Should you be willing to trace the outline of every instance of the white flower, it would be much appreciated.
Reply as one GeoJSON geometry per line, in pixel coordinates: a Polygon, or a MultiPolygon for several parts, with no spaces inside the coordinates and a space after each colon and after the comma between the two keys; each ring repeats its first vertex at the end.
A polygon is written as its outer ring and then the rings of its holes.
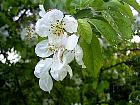
{"type": "Polygon", "coordinates": [[[42,18],[46,13],[45,9],[44,9],[43,5],[39,5],[39,7],[41,11],[40,10],[39,14],[42,18]]]}
{"type": "MultiPolygon", "coordinates": [[[[44,40],[40,42],[36,45],[35,52],[37,55],[37,56],[42,57],[48,57],[56,52],[61,48],[67,49],[68,50],[72,50],[76,47],[78,40],[79,37],[74,34],[68,37],[64,37],[66,38],[60,39],[62,40],[57,43],[53,43],[52,41],[52,43],[47,40],[44,40]]],[[[54,42],[57,42],[57,40],[54,40],[54,42]]]]}
{"type": "Polygon", "coordinates": [[[53,56],[53,64],[52,62],[50,73],[55,80],[60,81],[58,80],[62,81],[66,76],[68,72],[69,73],[71,78],[73,74],[72,75],[72,70],[70,66],[69,66],[67,61],[66,63],[66,59],[64,62],[63,57],[65,56],[64,53],[66,51],[68,51],[62,48],[60,48],[58,52],[56,52],[53,56]]]}
{"type": "Polygon", "coordinates": [[[49,40],[44,40],[40,42],[36,45],[35,50],[35,54],[36,52],[37,56],[42,57],[48,57],[54,53],[57,48],[55,47],[57,46],[52,45],[47,41],[49,40]]]}
{"type": "Polygon", "coordinates": [[[59,61],[60,60],[57,60],[53,62],[50,72],[53,78],[57,81],[62,81],[67,75],[67,73],[69,73],[71,78],[73,74],[72,71],[71,67],[69,65],[59,61]]]}
{"type": "Polygon", "coordinates": [[[68,63],[67,64],[74,60],[74,57],[76,61],[80,66],[81,64],[82,68],[86,68],[86,66],[84,64],[82,58],[83,60],[83,52],[82,48],[78,45],[76,45],[76,47],[72,50],[70,51],[66,50],[63,54],[63,58],[62,58],[64,62],[68,63]]]}
{"type": "Polygon", "coordinates": [[[7,28],[9,28],[7,24],[1,27],[0,28],[0,36],[4,37],[6,37],[4,38],[9,37],[9,32],[8,34],[7,28]]]}
{"type": "Polygon", "coordinates": [[[39,13],[39,14],[41,17],[42,18],[38,20],[35,27],[35,30],[38,35],[42,37],[48,37],[48,39],[42,41],[37,44],[35,48],[35,53],[40,57],[45,59],[43,61],[43,59],[38,62],[35,68],[35,69],[34,73],[37,78],[39,78],[39,85],[42,90],[50,92],[53,86],[53,82],[52,78],[56,80],[57,81],[61,81],[69,74],[71,79],[73,75],[71,67],[70,68],[69,63],[75,59],[78,64],[82,66],[82,68],[86,68],[86,67],[83,62],[82,57],[83,59],[83,51],[81,47],[77,44],[78,42],[79,37],[74,33],[78,31],[77,30],[78,24],[74,17],[73,17],[69,15],[64,15],[60,10],[54,9],[47,12],[45,10],[43,6],[44,5],[39,5],[39,6],[41,10],[39,13]]]}
{"type": "Polygon", "coordinates": [[[53,82],[51,76],[49,74],[49,70],[52,63],[52,58],[47,58],[44,60],[40,60],[37,64],[35,68],[35,69],[34,73],[37,78],[41,78],[39,80],[39,85],[42,90],[50,92],[50,90],[51,90],[53,86],[53,82]]]}
{"type": "Polygon", "coordinates": [[[62,81],[66,76],[68,72],[69,73],[71,78],[73,74],[72,75],[72,70],[70,66],[60,61],[60,60],[57,55],[53,55],[55,56],[52,58],[47,58],[44,60],[40,60],[37,64],[35,68],[35,69],[34,73],[37,78],[41,78],[39,80],[39,85],[42,90],[50,92],[53,86],[53,80],[52,80],[51,76],[55,79],[55,80],[60,81],[58,80],[62,81]],[[49,74],[49,70],[50,72],[50,74],[49,74]],[[51,75],[50,77],[50,75],[51,74],[51,75]]]}
{"type": "Polygon", "coordinates": [[[53,55],[53,58],[47,58],[44,60],[40,60],[36,66],[35,69],[34,73],[37,78],[40,78],[39,83],[39,85],[42,90],[50,92],[51,88],[52,90],[53,82],[51,76],[57,81],[62,81],[67,75],[68,72],[71,78],[73,75],[71,67],[68,65],[73,59],[74,61],[74,56],[76,60],[79,65],[82,65],[82,68],[85,68],[85,66],[82,60],[83,56],[83,52],[80,46],[78,45],[77,45],[74,50],[69,51],[62,48],[57,52],[53,55]],[[49,72],[49,70],[51,75],[50,77],[49,72]]]}
{"type": "Polygon", "coordinates": [[[77,20],[73,17],[69,15],[66,15],[64,16],[63,12],[59,11],[61,10],[53,9],[51,10],[47,12],[46,13],[42,5],[40,5],[40,9],[41,9],[40,13],[39,13],[42,18],[38,20],[35,27],[35,31],[37,32],[39,36],[44,37],[48,36],[49,39],[54,39],[55,37],[55,39],[59,37],[62,38],[65,33],[66,32],[67,32],[66,34],[68,33],[72,33],[77,32],[77,29],[78,25],[77,20]]]}
{"type": "Polygon", "coordinates": [[[140,43],[140,37],[137,35],[133,36],[133,38],[131,40],[131,42],[136,43],[140,43]]]}
{"type": "Polygon", "coordinates": [[[77,63],[83,67],[81,68],[86,68],[86,66],[84,64],[82,58],[83,60],[83,50],[82,49],[78,44],[75,48],[75,58],[77,63]]]}
{"type": "Polygon", "coordinates": [[[78,40],[79,37],[74,34],[70,36],[69,36],[67,40],[66,39],[67,43],[66,41],[66,46],[65,46],[67,50],[72,50],[76,47],[78,40]]]}

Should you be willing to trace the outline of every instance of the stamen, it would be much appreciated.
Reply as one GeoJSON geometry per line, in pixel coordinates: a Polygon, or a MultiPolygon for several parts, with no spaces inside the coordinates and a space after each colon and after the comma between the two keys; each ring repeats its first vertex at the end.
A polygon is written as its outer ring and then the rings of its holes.
{"type": "Polygon", "coordinates": [[[56,36],[61,36],[59,35],[64,34],[65,29],[63,28],[63,24],[61,22],[60,23],[58,19],[57,22],[53,24],[51,24],[51,26],[53,34],[58,35],[56,36]]]}

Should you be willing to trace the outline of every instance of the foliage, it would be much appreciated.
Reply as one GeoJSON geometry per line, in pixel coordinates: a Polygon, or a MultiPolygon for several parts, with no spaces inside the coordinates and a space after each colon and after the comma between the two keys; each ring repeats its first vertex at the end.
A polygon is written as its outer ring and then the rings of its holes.
{"type": "Polygon", "coordinates": [[[0,61],[0,92],[1,94],[0,99],[1,105],[69,105],[74,105],[78,103],[82,105],[139,105],[140,101],[140,43],[133,43],[129,40],[132,38],[132,35],[140,35],[140,28],[137,26],[135,26],[134,18],[131,10],[129,6],[131,6],[140,12],[140,5],[134,0],[39,0],[0,0],[0,59],[4,59],[0,61]],[[26,34],[26,30],[29,30],[28,26],[32,27],[35,23],[38,18],[39,7],[38,6],[39,4],[43,4],[46,10],[56,8],[62,10],[66,14],[70,14],[74,16],[78,21],[79,26],[78,29],[78,33],[80,36],[80,45],[83,49],[84,53],[84,62],[87,67],[86,69],[81,70],[81,67],[74,61],[70,64],[72,68],[74,75],[72,79],[67,77],[61,82],[54,82],[54,87],[50,94],[43,91],[39,88],[38,81],[35,77],[33,72],[35,66],[39,60],[34,52],[35,44],[38,41],[42,40],[41,38],[33,37],[26,34]],[[14,51],[16,52],[21,56],[19,62],[13,63],[9,58],[7,54],[14,51]],[[136,29],[132,29],[133,26],[136,29]]]}

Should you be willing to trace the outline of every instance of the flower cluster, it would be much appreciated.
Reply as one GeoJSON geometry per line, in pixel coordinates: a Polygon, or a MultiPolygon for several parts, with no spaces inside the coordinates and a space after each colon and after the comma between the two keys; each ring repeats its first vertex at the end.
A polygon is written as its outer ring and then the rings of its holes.
{"type": "Polygon", "coordinates": [[[49,10],[51,11],[46,12],[43,6],[44,5],[41,5],[39,6],[41,10],[38,14],[42,17],[36,22],[35,29],[36,33],[41,37],[46,37],[46,40],[44,40],[40,42],[36,45],[35,52],[37,55],[38,56],[42,58],[36,65],[34,73],[37,78],[39,78],[39,85],[42,90],[50,92],[53,86],[53,82],[52,78],[56,80],[57,81],[61,81],[67,76],[65,75],[69,74],[71,78],[73,74],[71,68],[68,64],[75,58],[76,62],[84,68],[86,68],[82,60],[83,56],[83,51],[81,47],[77,44],[78,42],[79,37],[75,34],[77,31],[78,24],[76,19],[73,17],[69,15],[65,15],[59,10],[55,9],[49,10]]]}

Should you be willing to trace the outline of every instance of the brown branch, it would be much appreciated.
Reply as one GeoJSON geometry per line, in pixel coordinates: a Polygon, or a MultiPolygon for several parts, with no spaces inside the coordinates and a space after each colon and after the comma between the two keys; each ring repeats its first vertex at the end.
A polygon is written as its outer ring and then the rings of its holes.
{"type": "Polygon", "coordinates": [[[101,72],[106,71],[104,70],[108,70],[119,65],[126,64],[126,65],[130,65],[134,60],[125,60],[127,61],[123,61],[119,63],[117,63],[115,64],[105,68],[101,68],[101,72]]]}
{"type": "Polygon", "coordinates": [[[139,48],[136,48],[132,49],[128,49],[118,50],[121,51],[129,51],[127,50],[134,51],[140,51],[140,49],[139,48]]]}

